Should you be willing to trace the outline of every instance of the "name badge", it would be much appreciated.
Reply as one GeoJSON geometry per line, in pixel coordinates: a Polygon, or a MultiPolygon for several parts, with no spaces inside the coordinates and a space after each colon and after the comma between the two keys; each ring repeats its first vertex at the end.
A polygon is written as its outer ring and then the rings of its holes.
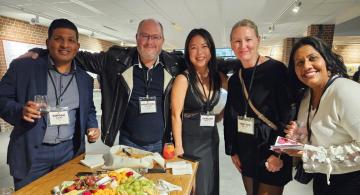
{"type": "Polygon", "coordinates": [[[248,117],[239,116],[238,119],[238,132],[242,133],[251,134],[249,135],[254,135],[254,118],[248,117]]]}
{"type": "Polygon", "coordinates": [[[200,126],[206,126],[211,127],[215,126],[215,115],[213,114],[201,114],[200,117],[200,126]]]}
{"type": "Polygon", "coordinates": [[[67,107],[64,107],[60,108],[51,108],[49,114],[49,118],[50,126],[67,125],[69,125],[69,120],[68,109],[67,107]]]}
{"type": "Polygon", "coordinates": [[[157,112],[156,105],[156,97],[154,96],[152,97],[141,97],[139,98],[139,102],[140,114],[149,113],[155,113],[157,112]]]}

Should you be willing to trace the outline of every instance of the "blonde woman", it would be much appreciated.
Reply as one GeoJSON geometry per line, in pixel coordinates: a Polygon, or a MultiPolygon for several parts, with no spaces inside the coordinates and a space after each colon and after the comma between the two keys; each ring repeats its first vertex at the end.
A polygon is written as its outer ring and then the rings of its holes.
{"type": "Polygon", "coordinates": [[[287,84],[287,69],[284,64],[269,57],[261,56],[258,51],[260,40],[256,24],[250,20],[245,19],[235,24],[232,29],[230,37],[231,42],[231,46],[237,58],[241,63],[241,68],[233,74],[228,83],[229,87],[227,103],[225,108],[224,127],[226,154],[230,155],[234,165],[242,175],[244,185],[248,195],[259,194],[264,194],[281,195],[283,191],[283,187],[292,179],[292,161],[290,157],[286,155],[279,156],[278,154],[269,150],[270,146],[274,144],[276,137],[280,135],[284,136],[283,130],[285,126],[290,119],[291,103],[290,93],[287,84]],[[250,103],[274,125],[270,126],[257,116],[250,103]]]}

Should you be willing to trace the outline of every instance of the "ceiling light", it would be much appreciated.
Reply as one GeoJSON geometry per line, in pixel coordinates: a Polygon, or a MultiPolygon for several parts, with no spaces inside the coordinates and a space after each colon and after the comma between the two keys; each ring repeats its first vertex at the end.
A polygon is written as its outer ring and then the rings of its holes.
{"type": "Polygon", "coordinates": [[[181,32],[182,30],[183,32],[183,28],[178,24],[174,22],[171,23],[172,25],[175,29],[176,30],[181,32]]]}
{"type": "Polygon", "coordinates": [[[299,12],[300,8],[300,7],[302,3],[301,1],[296,0],[294,3],[294,7],[292,8],[292,12],[297,13],[299,12]]]}
{"type": "Polygon", "coordinates": [[[37,14],[35,17],[30,19],[30,24],[32,25],[39,24],[39,17],[37,14]]]}
{"type": "Polygon", "coordinates": [[[269,26],[268,32],[270,33],[274,31],[275,29],[275,24],[271,24],[273,25],[269,26]]]}

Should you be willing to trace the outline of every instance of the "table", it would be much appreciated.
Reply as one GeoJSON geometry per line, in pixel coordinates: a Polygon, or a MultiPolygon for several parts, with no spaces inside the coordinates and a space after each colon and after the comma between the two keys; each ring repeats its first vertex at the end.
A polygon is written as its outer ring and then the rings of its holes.
{"type": "MultiPolygon", "coordinates": [[[[60,184],[64,181],[69,181],[75,178],[76,173],[80,172],[84,172],[95,171],[95,169],[91,169],[81,164],[80,165],[80,160],[84,158],[84,154],[79,156],[61,166],[49,173],[36,180],[19,190],[14,193],[16,195],[47,195],[51,194],[51,190],[56,186],[60,184]]],[[[195,176],[198,166],[198,162],[193,162],[187,161],[192,164],[193,170],[193,175],[172,175],[168,169],[166,173],[157,173],[145,174],[145,177],[152,180],[163,179],[169,182],[182,187],[182,191],[176,191],[171,193],[171,195],[177,195],[190,194],[191,189],[195,182],[195,176]]],[[[180,160],[176,158],[170,161],[175,161],[180,160]]]]}

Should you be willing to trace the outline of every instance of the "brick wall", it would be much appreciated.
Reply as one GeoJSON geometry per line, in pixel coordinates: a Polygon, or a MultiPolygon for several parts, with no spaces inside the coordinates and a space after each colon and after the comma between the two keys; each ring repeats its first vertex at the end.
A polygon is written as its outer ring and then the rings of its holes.
{"type": "Polygon", "coordinates": [[[295,38],[287,38],[283,40],[283,51],[282,62],[286,64],[287,65],[289,61],[291,50],[294,44],[295,38]]]}
{"type": "Polygon", "coordinates": [[[334,33],[335,25],[333,24],[314,24],[316,25],[312,25],[308,26],[307,33],[308,36],[314,36],[319,38],[323,40],[331,47],[332,47],[334,33]]]}
{"type": "MultiPolygon", "coordinates": [[[[5,73],[7,67],[5,61],[4,49],[3,47],[2,40],[7,40],[27,43],[34,44],[44,45],[47,37],[47,27],[39,25],[31,25],[27,22],[6,17],[0,16],[0,80],[5,73]]],[[[94,51],[100,51],[107,50],[110,46],[114,44],[114,43],[107,41],[92,38],[88,36],[84,35],[79,35],[79,41],[82,49],[86,49],[94,51]]],[[[11,127],[0,118],[0,130],[3,131],[11,127]]],[[[98,87],[97,82],[94,82],[94,86],[98,87]]]]}

